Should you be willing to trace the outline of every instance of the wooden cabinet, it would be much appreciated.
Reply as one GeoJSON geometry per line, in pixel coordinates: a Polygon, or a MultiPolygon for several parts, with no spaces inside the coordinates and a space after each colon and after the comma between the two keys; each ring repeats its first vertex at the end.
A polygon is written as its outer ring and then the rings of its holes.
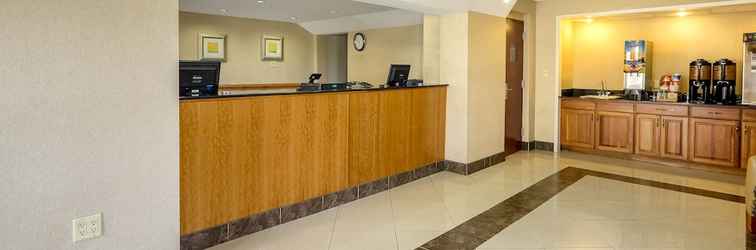
{"type": "Polygon", "coordinates": [[[595,134],[596,141],[595,143],[596,149],[607,151],[629,153],[633,153],[634,129],[634,121],[632,113],[608,112],[596,112],[596,123],[595,127],[596,135],[595,134]]]}
{"type": "Polygon", "coordinates": [[[640,114],[636,116],[635,123],[635,153],[640,155],[655,156],[660,156],[661,127],[660,129],[661,116],[653,115],[640,114]]]}
{"type": "Polygon", "coordinates": [[[635,153],[639,155],[652,156],[682,160],[687,160],[688,118],[642,114],[636,115],[635,146],[635,153]]]}
{"type": "Polygon", "coordinates": [[[738,156],[739,136],[739,121],[734,121],[716,120],[708,119],[692,118],[690,121],[690,126],[689,130],[691,143],[690,146],[690,159],[695,162],[715,165],[729,167],[737,167],[740,159],[738,156]]]}
{"type": "Polygon", "coordinates": [[[561,109],[560,132],[561,144],[567,146],[593,149],[595,141],[594,138],[594,111],[569,109],[561,109]]]}
{"type": "Polygon", "coordinates": [[[688,117],[676,117],[662,116],[661,121],[660,157],[682,160],[687,160],[688,154],[688,117]]]}
{"type": "MultiPolygon", "coordinates": [[[[741,149],[741,157],[740,161],[741,163],[740,167],[745,169],[748,165],[748,159],[752,156],[756,155],[756,122],[743,122],[742,127],[743,125],[742,134],[742,141],[740,151],[741,149]]],[[[746,114],[744,111],[744,116],[746,114]]]]}
{"type": "MultiPolygon", "coordinates": [[[[410,120],[411,118],[410,131],[410,149],[409,162],[412,168],[422,167],[436,162],[438,157],[437,155],[438,151],[437,145],[441,142],[437,136],[439,128],[439,121],[441,114],[438,103],[441,96],[441,89],[427,88],[418,88],[411,91],[412,99],[410,120]]],[[[405,171],[411,169],[402,169],[405,171]]]]}

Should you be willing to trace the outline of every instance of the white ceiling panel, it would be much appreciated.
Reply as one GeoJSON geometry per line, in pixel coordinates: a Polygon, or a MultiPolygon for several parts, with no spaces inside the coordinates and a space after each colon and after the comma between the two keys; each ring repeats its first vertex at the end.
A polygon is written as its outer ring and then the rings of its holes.
{"type": "Polygon", "coordinates": [[[262,2],[255,0],[180,0],[180,11],[219,15],[224,15],[267,20],[282,21],[298,23],[340,18],[345,17],[394,10],[394,8],[349,0],[262,0],[262,2]]]}

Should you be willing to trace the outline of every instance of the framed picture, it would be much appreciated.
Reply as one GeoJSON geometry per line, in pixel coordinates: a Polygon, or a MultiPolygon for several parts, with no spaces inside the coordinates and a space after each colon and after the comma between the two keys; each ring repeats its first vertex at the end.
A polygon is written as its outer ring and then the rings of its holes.
{"type": "Polygon", "coordinates": [[[200,34],[200,42],[199,40],[200,47],[199,60],[210,61],[225,61],[225,56],[226,37],[225,35],[207,34],[200,34]]]}
{"type": "Polygon", "coordinates": [[[268,60],[283,61],[283,53],[284,45],[282,37],[274,36],[263,36],[262,41],[262,60],[268,60]]]}

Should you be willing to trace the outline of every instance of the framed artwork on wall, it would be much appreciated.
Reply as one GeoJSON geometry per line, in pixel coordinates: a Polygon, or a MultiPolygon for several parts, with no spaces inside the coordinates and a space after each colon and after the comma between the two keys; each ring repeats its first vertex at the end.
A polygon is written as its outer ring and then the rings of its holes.
{"type": "Polygon", "coordinates": [[[209,34],[200,34],[200,42],[199,40],[200,47],[199,60],[208,61],[225,61],[225,56],[226,37],[225,35],[209,34]]]}
{"type": "Polygon", "coordinates": [[[262,39],[262,60],[283,61],[283,51],[284,47],[283,38],[279,36],[269,36],[265,35],[262,39]]]}

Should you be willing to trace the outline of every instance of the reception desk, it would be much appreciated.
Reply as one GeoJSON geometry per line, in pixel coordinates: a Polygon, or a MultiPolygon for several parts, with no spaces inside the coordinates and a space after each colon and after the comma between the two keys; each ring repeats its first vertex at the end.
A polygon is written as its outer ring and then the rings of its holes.
{"type": "MultiPolygon", "coordinates": [[[[423,177],[421,171],[436,171],[444,160],[446,85],[434,85],[399,89],[380,88],[331,92],[247,92],[243,95],[194,98],[185,98],[180,101],[180,206],[181,236],[189,236],[201,232],[222,231],[219,241],[225,240],[254,231],[253,224],[259,229],[302,217],[365,196],[388,189],[393,185],[423,177]]],[[[191,238],[182,237],[182,245],[187,244],[191,238]]]]}

